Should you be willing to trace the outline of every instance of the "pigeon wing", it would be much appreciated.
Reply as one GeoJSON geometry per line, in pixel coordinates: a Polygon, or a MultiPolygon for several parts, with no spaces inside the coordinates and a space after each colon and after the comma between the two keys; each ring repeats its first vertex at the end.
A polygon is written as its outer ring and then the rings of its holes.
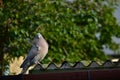
{"type": "Polygon", "coordinates": [[[32,59],[36,56],[38,51],[37,47],[33,46],[30,51],[26,58],[20,67],[21,68],[23,68],[27,63],[32,61],[32,59]]]}

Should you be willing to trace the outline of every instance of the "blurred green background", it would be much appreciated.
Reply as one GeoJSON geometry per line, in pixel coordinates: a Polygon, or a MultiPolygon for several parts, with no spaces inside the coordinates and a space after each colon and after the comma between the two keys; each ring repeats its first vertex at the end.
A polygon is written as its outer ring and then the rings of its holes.
{"type": "Polygon", "coordinates": [[[48,63],[52,62],[57,63],[62,63],[63,61],[74,62],[80,61],[83,60],[88,60],[103,61],[107,59],[109,59],[109,57],[105,55],[103,49],[103,45],[107,46],[108,47],[112,50],[117,50],[120,46],[111,40],[113,36],[118,37],[120,37],[120,28],[113,14],[117,5],[116,0],[75,0],[71,1],[67,0],[7,0],[2,2],[2,4],[0,8],[0,57],[1,61],[0,68],[4,69],[3,65],[4,66],[8,65],[10,61],[13,61],[15,57],[24,56],[28,53],[31,47],[30,41],[35,37],[36,33],[40,32],[44,37],[47,41],[49,45],[49,51],[42,63],[48,63]],[[95,36],[99,33],[99,37],[95,36]]]}

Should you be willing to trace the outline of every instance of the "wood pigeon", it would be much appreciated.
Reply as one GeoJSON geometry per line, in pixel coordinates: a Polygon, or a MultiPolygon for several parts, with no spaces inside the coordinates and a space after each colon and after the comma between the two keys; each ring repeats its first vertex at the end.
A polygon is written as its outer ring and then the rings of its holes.
{"type": "Polygon", "coordinates": [[[21,74],[25,74],[29,67],[35,64],[36,66],[36,64],[40,64],[40,61],[43,60],[43,59],[46,55],[48,52],[48,44],[41,34],[39,33],[37,33],[37,35],[35,39],[34,38],[34,43],[26,58],[20,67],[21,68],[23,68],[21,72],[21,74]]]}

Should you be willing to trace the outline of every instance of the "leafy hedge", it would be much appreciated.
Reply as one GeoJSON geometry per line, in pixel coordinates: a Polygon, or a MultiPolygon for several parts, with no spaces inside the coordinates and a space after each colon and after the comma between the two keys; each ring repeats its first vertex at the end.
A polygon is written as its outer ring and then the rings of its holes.
{"type": "Polygon", "coordinates": [[[112,41],[111,37],[114,36],[120,37],[120,28],[116,22],[116,20],[112,13],[113,13],[114,9],[115,2],[110,1],[94,0],[87,1],[85,0],[76,0],[72,2],[60,0],[10,0],[8,1],[4,1],[4,8],[0,8],[0,25],[2,33],[2,37],[7,36],[7,41],[4,42],[4,48],[5,46],[8,50],[8,55],[6,58],[8,61],[16,57],[27,54],[30,49],[31,45],[29,41],[33,39],[36,34],[36,33],[40,32],[45,38],[48,41],[49,45],[49,52],[45,59],[42,61],[43,63],[54,62],[58,63],[64,61],[74,62],[82,60],[103,60],[108,59],[102,50],[104,48],[101,46],[106,45],[112,49],[117,49],[117,45],[112,41]],[[96,37],[96,34],[100,34],[99,38],[96,37]],[[7,29],[7,31],[4,30],[7,29]]]}

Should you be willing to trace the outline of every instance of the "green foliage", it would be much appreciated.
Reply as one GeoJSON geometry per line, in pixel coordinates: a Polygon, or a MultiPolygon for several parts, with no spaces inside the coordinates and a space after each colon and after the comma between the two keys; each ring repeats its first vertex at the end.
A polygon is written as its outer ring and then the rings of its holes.
{"type": "Polygon", "coordinates": [[[115,18],[112,14],[114,9],[113,2],[110,2],[106,1],[106,5],[105,3],[104,5],[102,0],[95,1],[97,0],[90,1],[82,0],[76,0],[73,2],[67,2],[60,0],[33,0],[29,1],[25,0],[11,0],[4,2],[4,6],[3,10],[1,7],[0,12],[0,18],[1,16],[0,23],[0,28],[1,26],[4,34],[5,30],[3,29],[7,27],[8,33],[6,34],[8,38],[8,40],[3,44],[9,48],[8,56],[6,56],[10,59],[23,55],[27,54],[31,46],[28,42],[33,39],[36,34],[36,33],[40,32],[45,38],[48,41],[49,45],[49,52],[45,59],[41,62],[47,63],[50,62],[54,62],[58,63],[66,60],[67,61],[74,62],[82,60],[103,60],[107,59],[102,50],[102,45],[108,45],[113,46],[114,45],[111,38],[112,36],[116,36],[118,37],[120,36],[119,32],[120,28],[116,22],[115,18]],[[100,33],[100,39],[97,39],[96,35],[94,34],[99,33],[100,33]]]}

